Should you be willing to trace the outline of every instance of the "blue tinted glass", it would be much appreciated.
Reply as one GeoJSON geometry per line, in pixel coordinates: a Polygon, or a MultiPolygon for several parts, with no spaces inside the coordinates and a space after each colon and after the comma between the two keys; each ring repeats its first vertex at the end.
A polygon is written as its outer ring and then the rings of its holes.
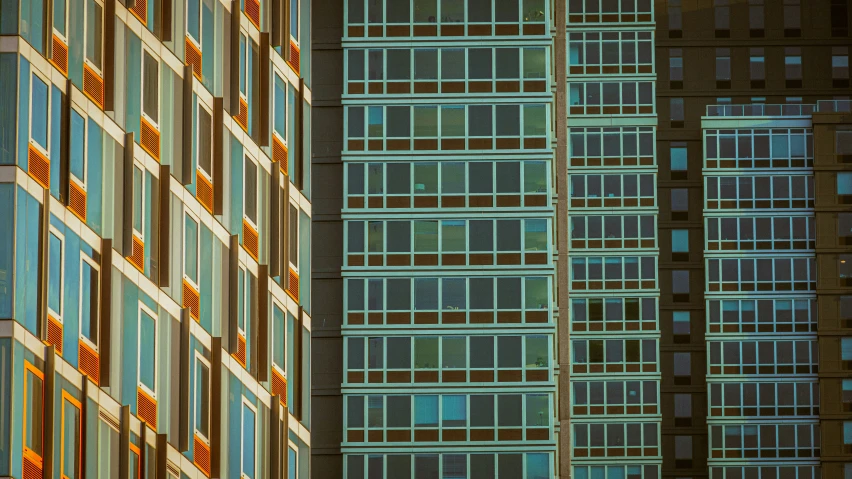
{"type": "Polygon", "coordinates": [[[245,331],[245,297],[244,299],[245,291],[245,271],[239,268],[238,273],[238,326],[240,330],[245,331]]]}
{"type": "Polygon", "coordinates": [[[200,7],[200,0],[188,0],[187,5],[187,31],[190,36],[198,42],[201,40],[199,15],[200,7]]]}
{"type": "Polygon", "coordinates": [[[546,479],[550,477],[549,472],[549,455],[545,453],[530,453],[526,455],[527,462],[526,473],[526,479],[546,479]]]}
{"type": "Polygon", "coordinates": [[[140,358],[139,371],[140,383],[144,385],[151,391],[155,391],[155,358],[156,350],[155,335],[156,327],[155,320],[145,312],[143,310],[140,315],[140,358]]]}
{"type": "Polygon", "coordinates": [[[243,404],[243,432],[242,455],[242,471],[245,476],[252,479],[255,477],[255,413],[247,406],[243,404]]]}
{"type": "Polygon", "coordinates": [[[98,282],[98,273],[88,262],[84,261],[81,264],[81,316],[80,318],[82,335],[94,343],[97,341],[97,304],[99,283],[98,282]]]}
{"type": "Polygon", "coordinates": [[[837,173],[837,194],[842,195],[848,195],[852,194],[852,173],[837,173]]]}
{"type": "Polygon", "coordinates": [[[852,361],[852,338],[846,337],[841,339],[841,355],[843,361],[852,361]]]}
{"type": "Polygon", "coordinates": [[[291,11],[290,16],[290,35],[298,41],[299,37],[299,0],[290,0],[291,11]]]}
{"type": "Polygon", "coordinates": [[[85,119],[74,110],[72,109],[71,114],[70,137],[70,170],[71,174],[81,181],[85,181],[85,119]]]}
{"type": "Polygon", "coordinates": [[[48,87],[38,76],[33,76],[32,89],[31,138],[46,150],[48,147],[48,87]]]}
{"type": "Polygon", "coordinates": [[[53,26],[61,35],[66,36],[66,4],[65,0],[53,0],[53,26]]]}
{"type": "Polygon", "coordinates": [[[415,396],[415,427],[427,426],[432,427],[437,427],[438,423],[438,396],[435,395],[415,396]]]}
{"type": "Polygon", "coordinates": [[[185,273],[187,277],[198,285],[198,224],[188,216],[186,216],[185,227],[185,273]]]}
{"type": "Polygon", "coordinates": [[[76,479],[78,475],[79,464],[78,459],[79,455],[80,421],[80,410],[69,401],[63,400],[63,415],[62,419],[63,423],[63,440],[62,444],[64,449],[62,457],[62,477],[69,479],[76,479]]]}
{"type": "Polygon", "coordinates": [[[62,297],[62,263],[63,259],[62,248],[62,242],[58,237],[51,233],[49,237],[48,290],[48,307],[61,315],[62,297]]]}
{"type": "Polygon", "coordinates": [[[675,147],[672,147],[670,151],[671,159],[671,171],[682,171],[687,170],[687,150],[685,146],[679,146],[675,147]]]}
{"type": "Polygon", "coordinates": [[[288,479],[296,479],[298,470],[297,463],[297,456],[296,451],[291,448],[288,448],[288,462],[289,466],[288,471],[288,479]]]}
{"type": "Polygon", "coordinates": [[[282,138],[286,138],[286,96],[287,86],[283,79],[277,75],[275,75],[274,104],[274,131],[282,138]]]}
{"type": "Polygon", "coordinates": [[[143,172],[138,168],[134,166],[133,175],[133,228],[138,232],[142,233],[143,207],[142,201],[143,191],[143,172]]]}
{"type": "Polygon", "coordinates": [[[843,422],[844,440],[844,444],[848,445],[852,444],[852,422],[848,421],[843,422]]]}
{"type": "Polygon", "coordinates": [[[689,239],[688,230],[672,230],[672,252],[689,252],[689,239]]]}
{"type": "Polygon", "coordinates": [[[239,40],[239,86],[240,90],[243,94],[247,94],[246,79],[246,60],[247,54],[246,50],[247,46],[247,41],[245,36],[240,35],[239,40]]]}
{"type": "Polygon", "coordinates": [[[194,419],[195,429],[207,437],[209,433],[208,428],[208,419],[209,415],[208,406],[209,376],[209,369],[200,361],[196,359],[195,382],[195,404],[194,419]]]}
{"type": "Polygon", "coordinates": [[[284,312],[278,307],[274,305],[273,308],[273,344],[272,348],[273,352],[273,363],[284,371],[285,365],[285,335],[284,312]]]}

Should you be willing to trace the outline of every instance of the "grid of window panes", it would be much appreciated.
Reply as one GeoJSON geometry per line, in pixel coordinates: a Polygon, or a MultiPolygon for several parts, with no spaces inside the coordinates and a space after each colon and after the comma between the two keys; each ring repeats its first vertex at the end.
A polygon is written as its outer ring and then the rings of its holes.
{"type": "Polygon", "coordinates": [[[764,129],[719,127],[704,130],[706,313],[709,463],[712,478],[747,477],[754,474],[810,478],[819,473],[812,465],[820,456],[818,363],[816,301],[815,223],[813,211],[813,135],[810,129],[788,127],[784,122],[766,118],[764,129]],[[768,459],[776,463],[771,468],[754,466],[754,459],[768,459]]]}
{"type": "Polygon", "coordinates": [[[568,172],[569,198],[569,232],[567,240],[569,281],[571,346],[571,448],[573,476],[580,478],[615,477],[626,478],[659,477],[661,464],[659,322],[657,162],[655,152],[656,124],[654,60],[654,33],[651,1],[568,1],[568,168],[568,172]]]}
{"type": "MultiPolygon", "coordinates": [[[[419,478],[554,477],[556,464],[554,261],[552,114],[550,83],[552,41],[547,27],[552,6],[547,0],[347,0],[344,26],[343,155],[344,399],[343,424],[344,478],[419,478]],[[460,452],[469,443],[477,452],[460,452]]],[[[626,240],[640,239],[635,215],[628,223],[626,240]]]]}

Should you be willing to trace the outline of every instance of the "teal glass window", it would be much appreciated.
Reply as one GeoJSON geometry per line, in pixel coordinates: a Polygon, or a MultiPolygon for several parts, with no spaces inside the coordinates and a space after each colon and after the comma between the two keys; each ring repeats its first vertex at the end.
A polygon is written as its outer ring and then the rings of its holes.
{"type": "Polygon", "coordinates": [[[199,357],[195,356],[194,387],[194,413],[193,415],[195,431],[205,438],[209,438],[210,410],[210,367],[199,357]]]}
{"type": "Polygon", "coordinates": [[[852,421],[844,421],[843,426],[843,437],[844,445],[852,445],[852,421]]]}
{"type": "Polygon", "coordinates": [[[837,195],[852,195],[852,173],[843,172],[839,172],[837,175],[837,195]]]}
{"type": "Polygon", "coordinates": [[[213,137],[211,112],[208,112],[199,102],[197,111],[198,115],[197,134],[198,134],[197,143],[198,146],[196,164],[208,177],[212,177],[212,141],[213,137]]]}
{"type": "Polygon", "coordinates": [[[286,102],[287,84],[277,73],[275,76],[273,97],[274,119],[273,124],[274,132],[282,139],[286,138],[286,102]]]}
{"type": "Polygon", "coordinates": [[[71,108],[70,141],[70,172],[76,179],[85,184],[86,176],[85,145],[86,134],[85,136],[86,120],[75,110],[71,108]]]}
{"type": "Polygon", "coordinates": [[[672,331],[674,335],[690,335],[690,311],[673,311],[673,324],[672,331]]]}
{"type": "Polygon", "coordinates": [[[43,374],[32,366],[29,362],[24,362],[24,410],[23,414],[24,428],[24,450],[26,455],[34,454],[40,458],[43,456],[43,425],[44,403],[44,381],[43,374]]]}
{"type": "Polygon", "coordinates": [[[420,395],[415,397],[415,427],[438,427],[438,395],[420,395]]]}
{"type": "Polygon", "coordinates": [[[145,387],[152,393],[156,390],[156,364],[157,352],[156,329],[156,321],[152,314],[146,310],[140,307],[139,320],[139,336],[138,365],[139,369],[138,374],[139,384],[145,387]]]}
{"type": "Polygon", "coordinates": [[[841,399],[844,404],[852,404],[852,379],[842,379],[842,386],[841,399]]]}
{"type": "Polygon", "coordinates": [[[61,316],[62,312],[63,294],[63,263],[64,259],[63,244],[63,240],[53,232],[50,231],[48,241],[48,308],[56,314],[61,316]]]}
{"type": "Polygon", "coordinates": [[[283,371],[285,370],[285,316],[284,311],[275,304],[273,304],[272,325],[273,330],[272,332],[273,336],[272,359],[273,364],[283,371]]]}
{"type": "Polygon", "coordinates": [[[242,460],[241,469],[244,478],[255,479],[255,464],[256,452],[255,448],[256,434],[255,412],[247,403],[242,403],[242,432],[241,456],[242,460]]]}
{"type": "Polygon", "coordinates": [[[63,37],[67,38],[66,20],[67,16],[66,12],[67,10],[66,0],[53,0],[53,28],[63,37]]]}
{"type": "Polygon", "coordinates": [[[133,228],[136,234],[140,236],[144,235],[143,226],[144,191],[143,185],[144,174],[140,167],[134,165],[133,170],[133,228]]]}
{"type": "Polygon", "coordinates": [[[528,453],[526,456],[526,477],[529,479],[545,479],[551,477],[549,470],[550,461],[549,459],[549,455],[545,453],[528,453]]]}
{"type": "Polygon", "coordinates": [[[290,35],[298,41],[299,37],[299,4],[300,0],[290,0],[290,35]]]}
{"type": "Polygon", "coordinates": [[[547,394],[528,394],[526,397],[526,423],[527,427],[546,427],[550,425],[549,399],[547,394]]]}
{"type": "Polygon", "coordinates": [[[49,102],[48,93],[48,85],[37,76],[33,74],[32,79],[32,92],[30,120],[31,120],[31,139],[44,149],[48,150],[48,130],[49,126],[48,121],[49,102]]]}
{"type": "Polygon", "coordinates": [[[547,251],[548,247],[547,232],[547,220],[543,219],[528,219],[524,221],[524,233],[525,251],[547,251]]]}
{"type": "Polygon", "coordinates": [[[184,273],[196,286],[199,282],[198,272],[199,266],[199,260],[198,256],[199,250],[199,227],[197,222],[187,214],[185,217],[184,242],[184,273]]]}
{"type": "Polygon", "coordinates": [[[246,330],[246,315],[245,311],[246,307],[246,298],[245,294],[246,288],[246,272],[244,268],[240,267],[238,270],[238,314],[237,323],[239,331],[244,335],[246,330]]]}
{"type": "Polygon", "coordinates": [[[81,257],[81,278],[80,283],[81,287],[80,308],[80,327],[81,335],[94,345],[97,346],[98,342],[99,325],[98,320],[99,294],[100,285],[99,282],[99,272],[96,264],[86,256],[81,257]]]}
{"type": "Polygon", "coordinates": [[[245,168],[244,171],[244,185],[243,189],[244,199],[244,216],[252,222],[252,224],[257,225],[258,205],[258,167],[247,155],[244,159],[245,168]]]}
{"type": "Polygon", "coordinates": [[[76,479],[79,477],[80,463],[80,452],[81,410],[79,403],[63,391],[62,408],[61,469],[63,479],[76,479]]]}
{"type": "Polygon", "coordinates": [[[247,59],[247,39],[245,34],[241,32],[239,36],[239,67],[238,65],[239,73],[239,91],[243,96],[247,96],[247,69],[246,65],[247,59]]]}
{"type": "Polygon", "coordinates": [[[186,31],[199,45],[201,42],[201,11],[200,0],[187,0],[187,7],[186,31]]]}
{"type": "Polygon", "coordinates": [[[142,110],[145,115],[156,124],[158,122],[159,102],[159,65],[158,60],[146,51],[144,51],[142,69],[142,110]]]}
{"type": "Polygon", "coordinates": [[[546,48],[523,48],[523,75],[524,79],[541,79],[545,78],[546,72],[546,48]]]}
{"type": "Polygon", "coordinates": [[[367,129],[368,137],[373,138],[379,138],[384,136],[384,116],[383,108],[378,106],[368,107],[368,122],[367,129]]]}
{"type": "Polygon", "coordinates": [[[685,142],[672,142],[670,148],[671,171],[687,171],[687,148],[685,142]]]}
{"type": "Polygon", "coordinates": [[[672,246],[672,253],[687,253],[689,250],[689,230],[671,230],[672,246]]]}
{"type": "Polygon", "coordinates": [[[462,395],[444,395],[442,398],[442,427],[465,427],[467,424],[467,411],[466,396],[462,395]]]}
{"type": "Polygon", "coordinates": [[[102,69],[103,53],[103,6],[96,0],[86,0],[86,60],[99,71],[102,69]]]}
{"type": "Polygon", "coordinates": [[[524,119],[524,136],[528,137],[535,136],[545,136],[548,125],[545,105],[524,105],[524,119]]]}
{"type": "Polygon", "coordinates": [[[852,337],[845,337],[841,339],[841,359],[844,361],[852,361],[852,337]]]}

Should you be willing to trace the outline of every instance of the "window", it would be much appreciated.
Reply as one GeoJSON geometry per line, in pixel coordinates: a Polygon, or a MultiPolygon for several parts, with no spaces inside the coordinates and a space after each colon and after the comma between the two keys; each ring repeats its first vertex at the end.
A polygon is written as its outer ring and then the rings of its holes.
{"type": "Polygon", "coordinates": [[[63,285],[64,287],[64,237],[51,226],[48,236],[48,299],[47,303],[51,316],[58,321],[62,321],[62,308],[64,296],[63,285]]]}
{"type": "Polygon", "coordinates": [[[187,34],[194,42],[199,49],[202,44],[202,28],[203,26],[201,0],[187,0],[186,13],[186,30],[187,34]]]}
{"type": "Polygon", "coordinates": [[[672,332],[676,343],[682,343],[689,342],[690,328],[690,313],[687,311],[673,311],[673,319],[672,332]]]}
{"type": "Polygon", "coordinates": [[[300,5],[299,4],[300,0],[290,0],[290,35],[293,40],[298,43],[299,41],[299,36],[300,14],[299,16],[300,5]]]}
{"type": "Polygon", "coordinates": [[[852,445],[852,421],[844,421],[843,426],[843,437],[844,445],[852,445]]]}
{"type": "Polygon", "coordinates": [[[96,73],[100,73],[102,69],[103,53],[103,22],[104,8],[100,0],[86,0],[86,21],[85,25],[86,33],[86,52],[85,59],[87,65],[94,68],[96,73]]]}
{"type": "Polygon", "coordinates": [[[144,391],[153,398],[156,398],[156,383],[157,367],[156,362],[158,341],[156,340],[157,336],[156,314],[144,305],[140,303],[139,308],[139,316],[138,337],[139,339],[137,356],[138,373],[137,382],[144,391]]]}
{"type": "Polygon", "coordinates": [[[44,406],[44,374],[29,362],[25,360],[24,365],[23,412],[24,442],[23,455],[40,466],[43,458],[43,428],[44,406]]]}
{"type": "Polygon", "coordinates": [[[682,29],[682,17],[681,0],[668,0],[668,10],[669,36],[675,38],[680,37],[680,32],[682,29]],[[673,32],[677,32],[677,34],[673,34],[673,32]]]}
{"type": "Polygon", "coordinates": [[[159,64],[157,59],[146,50],[143,52],[142,75],[142,112],[155,128],[158,124],[159,98],[159,64]]]}
{"type": "Polygon", "coordinates": [[[77,109],[71,108],[70,129],[70,137],[69,166],[70,172],[77,185],[85,188],[86,182],[86,119],[75,110],[77,109]]]}
{"type": "Polygon", "coordinates": [[[835,81],[840,80],[842,81],[838,84],[834,86],[848,86],[849,74],[849,62],[848,47],[832,47],[832,77],[835,81]],[[842,80],[846,80],[845,84],[842,80]]]}
{"type": "Polygon", "coordinates": [[[848,157],[852,157],[852,128],[846,128],[838,127],[835,133],[835,153],[837,156],[848,157]]]}
{"type": "Polygon", "coordinates": [[[841,400],[844,405],[844,411],[852,410],[852,379],[842,379],[842,385],[841,400]]]}
{"type": "MultiPolygon", "coordinates": [[[[688,169],[688,161],[687,146],[686,142],[670,142],[670,169],[672,173],[679,172],[686,172],[688,169]]],[[[673,179],[684,179],[680,177],[675,178],[673,174],[673,179]]]]}
{"type": "MultiPolygon", "coordinates": [[[[284,311],[277,303],[273,303],[272,324],[272,364],[277,367],[281,372],[285,371],[285,355],[286,351],[285,332],[285,315],[284,311]]],[[[351,369],[363,369],[357,367],[351,363],[347,366],[351,369]]],[[[352,352],[352,341],[350,341],[350,355],[352,352]]],[[[363,358],[363,351],[360,356],[363,358]]],[[[363,342],[361,346],[363,349],[363,342]]]]}
{"type": "Polygon", "coordinates": [[[33,73],[31,88],[30,125],[30,136],[31,142],[40,147],[43,153],[48,151],[49,125],[48,120],[50,116],[49,93],[48,82],[43,80],[38,76],[33,73]]]}
{"type": "Polygon", "coordinates": [[[100,290],[99,277],[99,265],[86,255],[81,252],[80,305],[80,335],[88,341],[96,349],[98,344],[99,324],[99,294],[100,290]]]}
{"type": "Polygon", "coordinates": [[[81,403],[71,396],[68,392],[63,390],[62,395],[61,424],[61,447],[60,468],[62,479],[76,479],[79,477],[81,436],[81,403]]]}
{"type": "Polygon", "coordinates": [[[673,359],[675,383],[677,385],[686,385],[690,384],[691,368],[691,354],[687,352],[677,352],[673,354],[673,359]]]}
{"type": "MultiPolygon", "coordinates": [[[[287,111],[286,107],[287,101],[287,82],[276,72],[274,76],[273,109],[273,131],[279,140],[286,144],[287,111]]],[[[353,68],[351,58],[349,64],[350,71],[353,68]]],[[[350,49],[350,59],[352,52],[350,49]]]]}
{"type": "Polygon", "coordinates": [[[672,253],[689,253],[689,231],[687,230],[678,229],[678,230],[671,230],[672,246],[672,253]]]}
{"type": "Polygon", "coordinates": [[[800,87],[802,76],[802,62],[801,49],[797,47],[785,47],[785,76],[788,86],[799,85],[800,87]],[[790,83],[792,82],[799,82],[797,83],[790,83]]]}
{"type": "Polygon", "coordinates": [[[684,98],[670,98],[670,118],[673,127],[678,126],[682,127],[684,120],[684,98]]]}
{"type": "Polygon", "coordinates": [[[184,264],[184,274],[186,278],[190,280],[191,284],[197,288],[199,281],[199,267],[200,263],[199,258],[200,245],[199,224],[188,212],[185,215],[184,240],[184,252],[183,256],[184,264]]]}
{"type": "Polygon", "coordinates": [[[241,479],[255,479],[255,473],[256,451],[255,445],[256,439],[256,409],[243,397],[241,417],[242,421],[241,436],[241,479]]]}
{"type": "Polygon", "coordinates": [[[689,427],[692,423],[692,395],[687,393],[685,394],[674,394],[674,410],[675,426],[684,426],[689,427]]]}
{"type": "Polygon", "coordinates": [[[138,164],[134,163],[133,170],[133,229],[134,235],[140,239],[144,239],[144,222],[145,194],[144,181],[145,177],[144,170],[138,164]]]}
{"type": "Polygon", "coordinates": [[[675,468],[691,468],[692,466],[693,451],[692,436],[675,436],[675,468]]]}
{"type": "MultiPolygon", "coordinates": [[[[731,63],[730,48],[716,48],[716,73],[717,87],[719,82],[730,82],[731,78],[731,63]]],[[[731,85],[727,84],[728,88],[731,85]]]]}
{"type": "Polygon", "coordinates": [[[197,107],[197,122],[196,155],[197,153],[196,163],[198,167],[204,174],[207,180],[212,180],[212,145],[213,135],[211,114],[199,100],[197,107]]]}
{"type": "Polygon", "coordinates": [[[752,83],[754,86],[754,82],[761,82],[765,80],[765,65],[764,48],[749,48],[750,56],[749,70],[752,83]]]}
{"type": "Polygon", "coordinates": [[[783,5],[785,36],[800,36],[801,20],[801,9],[800,0],[784,0],[783,5]]]}
{"type": "Polygon", "coordinates": [[[715,27],[717,32],[730,30],[730,11],[729,0],[714,0],[715,22],[715,27]]]}
{"type": "Polygon", "coordinates": [[[753,36],[762,36],[762,32],[765,23],[764,18],[764,0],[749,0],[749,26],[753,36]]]}
{"type": "Polygon", "coordinates": [[[852,173],[843,172],[839,172],[837,175],[837,195],[852,195],[852,173]]]}
{"type": "Polygon", "coordinates": [[[244,158],[244,171],[243,194],[243,215],[256,230],[258,223],[258,166],[247,154],[244,158]]]}
{"type": "Polygon", "coordinates": [[[238,299],[238,314],[237,323],[239,335],[245,338],[247,327],[249,303],[248,284],[247,272],[244,266],[240,265],[238,269],[238,299]]]}
{"type": "Polygon", "coordinates": [[[689,206],[688,189],[671,189],[671,212],[687,212],[689,206]]]}
{"type": "Polygon", "coordinates": [[[678,48],[669,49],[669,80],[673,82],[677,81],[682,83],[683,79],[683,64],[682,49],[678,48]]]}
{"type": "Polygon", "coordinates": [[[200,352],[196,351],[194,357],[194,382],[193,389],[194,393],[193,412],[193,422],[195,434],[200,435],[205,442],[209,442],[210,433],[210,366],[207,360],[202,356],[200,352]]]}
{"type": "Polygon", "coordinates": [[[845,337],[841,339],[841,361],[852,361],[852,337],[845,337]]]}
{"type": "Polygon", "coordinates": [[[672,270],[672,291],[674,295],[683,294],[688,294],[690,290],[689,280],[690,272],[687,270],[672,270]]]}
{"type": "Polygon", "coordinates": [[[64,41],[67,46],[68,28],[67,24],[68,20],[66,0],[53,0],[53,20],[52,22],[54,33],[58,34],[64,41]]]}
{"type": "Polygon", "coordinates": [[[248,83],[252,79],[248,78],[249,72],[249,68],[248,64],[249,60],[248,48],[248,39],[246,33],[240,30],[239,37],[238,53],[239,55],[238,62],[239,76],[239,91],[242,100],[247,102],[248,96],[248,83]]]}

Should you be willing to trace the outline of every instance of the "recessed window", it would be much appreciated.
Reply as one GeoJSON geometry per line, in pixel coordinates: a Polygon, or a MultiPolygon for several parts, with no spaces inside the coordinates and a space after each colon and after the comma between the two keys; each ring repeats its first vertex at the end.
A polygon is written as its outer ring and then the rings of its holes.
{"type": "Polygon", "coordinates": [[[672,290],[674,294],[688,294],[690,290],[689,281],[690,275],[688,270],[672,270],[672,290]]]}
{"type": "Polygon", "coordinates": [[[31,95],[30,128],[30,138],[44,150],[48,150],[48,145],[49,125],[48,121],[49,117],[49,105],[48,84],[36,75],[32,75],[31,95]]]}
{"type": "Polygon", "coordinates": [[[156,124],[158,123],[159,101],[159,63],[157,59],[151,55],[145,50],[143,54],[142,75],[142,110],[145,115],[156,124]]]}
{"type": "Polygon", "coordinates": [[[43,425],[44,403],[44,374],[27,361],[24,362],[23,415],[24,439],[24,456],[36,463],[41,464],[43,453],[43,425]]]}
{"type": "Polygon", "coordinates": [[[761,81],[765,80],[765,63],[764,48],[750,48],[749,51],[750,56],[749,59],[749,67],[750,79],[753,81],[761,81]]]}
{"type": "Polygon", "coordinates": [[[669,81],[683,81],[683,64],[682,49],[678,48],[669,49],[669,81]]]}
{"type": "Polygon", "coordinates": [[[64,253],[63,242],[64,238],[57,232],[50,230],[48,237],[48,299],[47,303],[49,309],[57,320],[61,320],[62,316],[62,307],[64,295],[63,290],[64,253]]]}
{"type": "Polygon", "coordinates": [[[852,361],[852,337],[845,337],[841,339],[841,361],[852,361]]]}
{"type": "Polygon", "coordinates": [[[673,122],[684,122],[684,98],[670,98],[670,120],[673,122]]]}
{"type": "Polygon", "coordinates": [[[852,445],[852,421],[844,421],[843,426],[843,437],[844,445],[852,445]]]}
{"type": "Polygon", "coordinates": [[[836,155],[846,157],[852,157],[852,128],[838,128],[835,133],[835,151],[836,155]]]}
{"type": "Polygon", "coordinates": [[[671,231],[672,243],[672,253],[689,253],[689,230],[679,229],[671,231]]]}
{"type": "Polygon", "coordinates": [[[687,146],[685,142],[672,142],[670,145],[670,170],[673,172],[684,172],[688,170],[687,151],[687,146]]]}
{"type": "Polygon", "coordinates": [[[731,81],[731,63],[730,48],[716,48],[716,81],[731,81]]]}
{"type": "Polygon", "coordinates": [[[672,333],[676,336],[684,336],[688,337],[690,333],[690,313],[687,311],[673,311],[673,320],[672,333]]]}
{"type": "Polygon", "coordinates": [[[844,172],[838,172],[837,175],[837,195],[852,195],[852,173],[844,172]]]}
{"type": "Polygon", "coordinates": [[[678,31],[682,30],[682,15],[681,0],[668,0],[668,15],[669,31],[678,31]]]}
{"type": "Polygon", "coordinates": [[[256,452],[255,448],[256,436],[256,412],[245,400],[242,405],[242,412],[241,417],[242,421],[241,434],[241,477],[245,479],[255,479],[255,470],[256,452]]]}
{"type": "Polygon", "coordinates": [[[81,403],[74,398],[67,392],[63,390],[62,395],[61,424],[61,449],[60,468],[61,474],[64,479],[76,479],[80,477],[79,472],[80,467],[81,429],[81,403]]]}
{"type": "Polygon", "coordinates": [[[99,324],[98,320],[99,314],[99,294],[100,290],[99,267],[92,259],[81,253],[80,290],[80,334],[84,338],[92,345],[96,347],[98,344],[99,324]]]}
{"type": "Polygon", "coordinates": [[[209,438],[210,416],[210,367],[206,360],[197,353],[195,356],[194,385],[193,389],[194,395],[193,413],[194,429],[205,440],[209,438]]]}
{"type": "Polygon", "coordinates": [[[785,47],[785,78],[789,81],[794,80],[802,80],[802,62],[801,49],[797,47],[785,47]]]}

